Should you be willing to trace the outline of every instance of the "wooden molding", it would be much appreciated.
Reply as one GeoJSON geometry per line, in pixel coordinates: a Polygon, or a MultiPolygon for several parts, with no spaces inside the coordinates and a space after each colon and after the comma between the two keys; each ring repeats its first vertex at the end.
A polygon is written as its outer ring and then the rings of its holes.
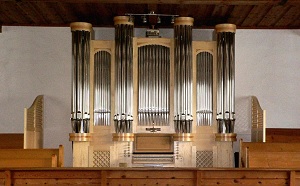
{"type": "Polygon", "coordinates": [[[134,141],[134,134],[132,133],[114,133],[113,136],[113,141],[134,141]]]}
{"type": "Polygon", "coordinates": [[[114,25],[124,24],[133,25],[133,24],[134,23],[129,21],[129,16],[117,16],[115,17],[114,18],[114,25]]]}
{"type": "Polygon", "coordinates": [[[219,141],[230,142],[237,141],[237,137],[236,139],[237,134],[233,133],[216,133],[215,136],[215,141],[219,141]]]}
{"type": "Polygon", "coordinates": [[[190,133],[176,133],[175,135],[174,133],[173,139],[174,137],[174,141],[181,141],[190,142],[194,141],[194,134],[190,133]]]}
{"type": "Polygon", "coordinates": [[[186,25],[193,26],[194,18],[190,17],[179,17],[175,19],[175,21],[174,26],[181,25],[186,25]]]}
{"type": "Polygon", "coordinates": [[[215,26],[216,33],[217,32],[231,32],[235,33],[236,31],[236,25],[232,24],[219,24],[215,26]]]}
{"type": "Polygon", "coordinates": [[[74,22],[70,24],[71,30],[72,31],[87,31],[91,32],[92,30],[92,24],[84,22],[74,22]]]}
{"type": "Polygon", "coordinates": [[[92,136],[91,133],[70,133],[69,136],[69,141],[80,141],[85,142],[90,141],[92,140],[92,136]]]}

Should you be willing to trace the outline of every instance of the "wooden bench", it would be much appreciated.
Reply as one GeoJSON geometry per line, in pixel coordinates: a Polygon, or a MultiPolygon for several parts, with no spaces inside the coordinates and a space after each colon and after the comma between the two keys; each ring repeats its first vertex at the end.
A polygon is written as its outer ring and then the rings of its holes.
{"type": "Polygon", "coordinates": [[[60,145],[58,149],[0,149],[0,167],[63,167],[64,165],[64,149],[62,145],[60,145]]]}
{"type": "Polygon", "coordinates": [[[295,143],[295,142],[299,143],[300,141],[300,129],[298,128],[266,128],[266,142],[281,142],[288,143],[290,142],[295,143]]]}
{"type": "Polygon", "coordinates": [[[24,134],[22,133],[0,133],[0,149],[23,149],[24,147],[24,134]]]}
{"type": "Polygon", "coordinates": [[[241,139],[240,144],[240,161],[239,163],[240,167],[253,168],[300,168],[300,143],[274,143],[252,142],[243,142],[241,139]]]}

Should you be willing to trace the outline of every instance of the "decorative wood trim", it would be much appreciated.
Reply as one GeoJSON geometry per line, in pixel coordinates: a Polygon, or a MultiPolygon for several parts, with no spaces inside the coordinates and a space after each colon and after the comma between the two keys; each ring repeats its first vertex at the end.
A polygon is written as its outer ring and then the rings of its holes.
{"type": "Polygon", "coordinates": [[[181,141],[190,142],[194,141],[194,134],[190,133],[177,133],[173,135],[174,141],[181,141]]]}
{"type": "Polygon", "coordinates": [[[216,133],[215,135],[215,139],[216,141],[227,142],[232,142],[237,141],[237,137],[236,139],[237,134],[233,133],[216,133]]]}
{"type": "Polygon", "coordinates": [[[78,141],[81,142],[79,141],[83,142],[87,142],[92,140],[92,134],[90,133],[70,133],[69,136],[69,141],[74,141],[74,142],[78,141]]]}
{"type": "Polygon", "coordinates": [[[112,140],[115,141],[134,141],[134,134],[132,133],[114,133],[112,134],[113,138],[112,140]]]}
{"type": "Polygon", "coordinates": [[[135,24],[133,22],[129,22],[129,16],[117,16],[115,17],[114,18],[114,25],[124,24],[133,25],[135,24]]]}
{"type": "Polygon", "coordinates": [[[92,24],[84,22],[74,22],[70,24],[71,30],[72,31],[87,31],[91,32],[92,30],[92,24]]]}
{"type": "Polygon", "coordinates": [[[194,18],[190,17],[179,17],[175,19],[175,21],[174,26],[181,25],[186,25],[193,26],[194,18]]]}
{"type": "Polygon", "coordinates": [[[219,24],[215,26],[215,31],[218,32],[231,32],[235,33],[236,31],[236,25],[232,24],[219,24]]]}

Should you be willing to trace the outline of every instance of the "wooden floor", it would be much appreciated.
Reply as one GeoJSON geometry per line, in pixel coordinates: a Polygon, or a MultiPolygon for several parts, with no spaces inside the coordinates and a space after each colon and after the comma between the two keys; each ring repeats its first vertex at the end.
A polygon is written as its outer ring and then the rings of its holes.
{"type": "Polygon", "coordinates": [[[211,186],[233,186],[237,185],[248,186],[287,186],[285,185],[296,186],[300,185],[300,169],[294,169],[290,170],[284,169],[255,169],[235,168],[223,169],[209,168],[205,169],[187,168],[40,168],[6,169],[2,168],[0,171],[0,185],[45,185],[49,186],[54,185],[81,185],[124,186],[158,186],[211,186]]]}

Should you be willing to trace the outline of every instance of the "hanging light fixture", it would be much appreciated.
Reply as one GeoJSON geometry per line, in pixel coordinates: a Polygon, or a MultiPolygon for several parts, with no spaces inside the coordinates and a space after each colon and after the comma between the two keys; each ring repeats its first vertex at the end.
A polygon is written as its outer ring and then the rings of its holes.
{"type": "Polygon", "coordinates": [[[157,14],[153,11],[148,12],[150,13],[144,14],[139,14],[127,13],[124,15],[129,16],[129,22],[133,22],[134,18],[136,17],[140,17],[143,23],[147,23],[148,22],[147,17],[150,19],[149,17],[153,16],[157,16],[156,21],[157,24],[160,24],[161,22],[161,17],[170,17],[169,20],[170,18],[170,23],[174,25],[175,17],[178,17],[178,15],[166,14],[157,14]]]}
{"type": "Polygon", "coordinates": [[[142,17],[142,21],[143,23],[147,23],[147,18],[144,14],[142,17]]]}
{"type": "Polygon", "coordinates": [[[160,16],[157,16],[157,23],[160,24],[161,23],[161,19],[160,16]]]}
{"type": "Polygon", "coordinates": [[[174,24],[175,18],[175,16],[171,16],[171,24],[174,24]]]}

